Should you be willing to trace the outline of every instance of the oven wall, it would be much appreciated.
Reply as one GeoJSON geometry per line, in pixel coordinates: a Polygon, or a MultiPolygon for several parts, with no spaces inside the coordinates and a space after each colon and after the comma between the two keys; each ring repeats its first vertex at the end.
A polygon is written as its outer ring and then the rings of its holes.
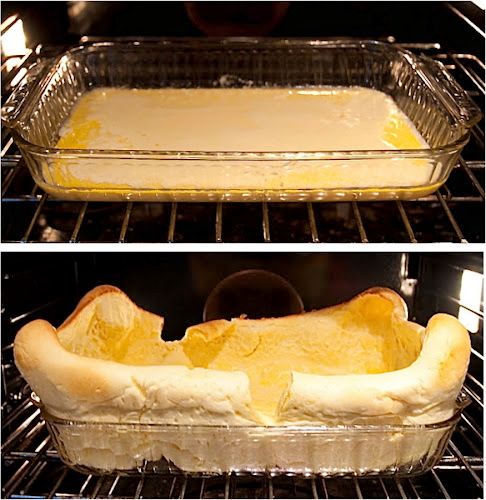
{"type": "MultiPolygon", "coordinates": [[[[481,254],[392,253],[137,253],[70,253],[2,254],[2,297],[3,345],[12,341],[16,331],[25,323],[36,318],[45,318],[57,326],[70,313],[84,293],[95,286],[106,283],[121,287],[138,305],[165,317],[164,336],[167,340],[180,338],[188,326],[202,321],[204,305],[209,294],[222,279],[235,272],[248,269],[263,269],[280,275],[294,287],[302,299],[306,311],[342,302],[369,287],[378,286],[390,287],[400,293],[408,303],[411,318],[424,325],[433,313],[440,311],[457,315],[462,273],[465,268],[482,274],[482,258],[481,254]]],[[[482,343],[478,335],[473,337],[473,344],[482,352],[482,343]]]]}
{"type": "MultiPolygon", "coordinates": [[[[472,30],[470,26],[453,12],[446,2],[429,1],[413,2],[316,2],[294,1],[290,2],[277,2],[284,13],[279,22],[263,34],[279,37],[338,37],[385,38],[392,35],[399,41],[420,42],[441,40],[450,47],[458,51],[472,51],[484,56],[484,40],[479,32],[472,30]]],[[[188,5],[192,2],[132,2],[13,2],[2,2],[2,20],[19,11],[26,27],[29,45],[74,42],[82,35],[103,36],[203,36],[202,31],[190,20],[188,5]]],[[[234,18],[242,23],[249,17],[256,20],[265,15],[264,9],[247,5],[243,7],[248,12],[245,17],[239,10],[223,9],[220,2],[209,5],[199,8],[199,16],[208,19],[218,19],[220,23],[227,19],[234,18]]],[[[484,12],[471,2],[449,2],[457,9],[463,12],[479,26],[484,26],[484,12]]],[[[241,32],[235,33],[230,26],[225,35],[241,36],[241,32]]]]}

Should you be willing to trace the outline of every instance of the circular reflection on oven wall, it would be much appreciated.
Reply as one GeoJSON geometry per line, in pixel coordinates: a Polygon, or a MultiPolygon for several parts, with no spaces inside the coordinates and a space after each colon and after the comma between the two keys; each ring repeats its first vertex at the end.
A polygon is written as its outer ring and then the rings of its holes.
{"type": "Polygon", "coordinates": [[[231,274],[218,283],[210,293],[206,301],[203,313],[203,320],[208,321],[218,319],[230,319],[244,315],[249,318],[254,319],[265,317],[278,317],[293,314],[302,313],[304,309],[303,302],[299,294],[292,285],[278,274],[263,270],[251,269],[231,274]]]}

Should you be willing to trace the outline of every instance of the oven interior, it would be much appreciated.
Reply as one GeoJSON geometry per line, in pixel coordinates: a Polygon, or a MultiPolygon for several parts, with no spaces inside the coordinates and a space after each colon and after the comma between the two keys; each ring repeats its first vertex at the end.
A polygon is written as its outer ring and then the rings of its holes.
{"type": "MultiPolygon", "coordinates": [[[[35,185],[7,129],[2,129],[1,169],[2,173],[2,242],[335,242],[484,242],[484,119],[472,129],[471,139],[459,159],[447,183],[434,194],[412,201],[297,203],[223,203],[63,202],[50,197],[35,185]]],[[[398,44],[418,54],[424,54],[443,63],[484,113],[484,35],[454,4],[423,2],[435,21],[428,32],[417,18],[413,28],[399,18],[406,12],[413,18],[413,12],[400,5],[382,10],[367,4],[375,16],[380,16],[391,25],[385,27],[367,18],[367,24],[360,28],[351,14],[346,21],[340,5],[332,9],[323,2],[322,11],[316,10],[323,23],[321,33],[305,12],[299,13],[296,5],[291,5],[285,22],[275,36],[304,36],[323,37],[343,33],[349,36],[364,36],[398,44]],[[332,28],[332,14],[338,21],[334,30],[344,30],[335,33],[332,28]],[[447,30],[439,29],[446,22],[447,30]],[[400,10],[394,18],[393,9],[400,10]],[[438,38],[430,41],[432,34],[438,38]]],[[[55,56],[69,46],[85,41],[107,40],[107,36],[132,36],[136,33],[151,35],[162,33],[147,28],[135,15],[132,23],[103,29],[102,16],[91,31],[86,30],[81,14],[71,22],[79,25],[79,32],[90,36],[58,35],[18,54],[2,55],[2,102],[21,84],[27,68],[37,60],[55,56]]],[[[2,39],[19,30],[20,16],[13,15],[2,23],[2,39]]],[[[161,31],[171,35],[195,35],[181,23],[181,32],[161,31]]],[[[367,13],[353,3],[349,9],[367,13]]],[[[149,10],[145,6],[140,8],[139,17],[149,10]]],[[[319,8],[306,5],[305,9],[319,8]]]]}
{"type": "MultiPolygon", "coordinates": [[[[7,253],[2,258],[2,497],[19,498],[133,497],[192,498],[483,498],[483,291],[483,263],[481,254],[467,253],[361,253],[307,253],[303,254],[277,253],[84,253],[7,253]],[[112,475],[98,477],[71,471],[59,460],[39,411],[29,399],[30,391],[12,363],[12,342],[15,334],[22,325],[36,318],[44,318],[57,325],[65,319],[85,292],[98,284],[107,283],[120,287],[139,305],[166,318],[163,334],[166,339],[179,339],[188,326],[202,321],[206,307],[215,295],[212,291],[226,278],[245,270],[256,270],[274,273],[291,285],[307,310],[338,303],[369,287],[378,285],[393,288],[406,299],[411,319],[423,324],[437,311],[458,315],[471,332],[472,352],[465,388],[472,401],[464,411],[443,457],[435,468],[423,475],[409,478],[338,478],[256,475],[192,476],[188,474],[144,474],[128,477],[112,475]]],[[[262,301],[264,305],[251,316],[268,314],[271,301],[262,301]]],[[[249,302],[242,296],[239,307],[242,313],[249,302]]],[[[226,316],[223,300],[219,316],[226,316]]]]}

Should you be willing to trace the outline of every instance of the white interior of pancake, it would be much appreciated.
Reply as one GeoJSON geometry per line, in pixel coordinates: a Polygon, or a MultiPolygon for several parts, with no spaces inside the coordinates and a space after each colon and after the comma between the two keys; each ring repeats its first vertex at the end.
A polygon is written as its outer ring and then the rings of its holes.
{"type": "Polygon", "coordinates": [[[165,342],[160,338],[162,319],[138,308],[124,295],[105,294],[92,301],[69,323],[58,330],[58,338],[64,348],[79,355],[137,365],[182,365],[226,371],[244,371],[248,376],[251,384],[252,406],[262,414],[273,415],[282,392],[289,382],[291,371],[314,374],[368,374],[394,371],[410,365],[417,357],[421,349],[421,336],[416,326],[398,317],[391,301],[377,294],[364,295],[324,313],[320,310],[308,314],[270,320],[238,320],[207,323],[189,328],[181,341],[165,342]]]}

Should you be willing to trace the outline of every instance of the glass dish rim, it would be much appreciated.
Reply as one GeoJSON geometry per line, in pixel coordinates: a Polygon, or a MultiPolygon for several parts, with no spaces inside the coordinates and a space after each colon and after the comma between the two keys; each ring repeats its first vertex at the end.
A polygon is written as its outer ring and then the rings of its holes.
{"type": "Polygon", "coordinates": [[[456,424],[460,417],[462,412],[472,401],[466,391],[462,388],[455,401],[455,406],[453,415],[445,420],[437,422],[424,424],[395,424],[367,425],[363,424],[330,426],[326,425],[277,425],[273,426],[265,425],[196,424],[176,424],[158,423],[85,421],[66,419],[52,415],[43,404],[38,396],[32,391],[29,398],[34,405],[40,409],[42,417],[50,424],[66,426],[86,427],[97,425],[112,427],[129,427],[155,429],[161,430],[186,431],[198,430],[205,431],[216,430],[258,432],[262,432],[279,435],[283,432],[294,434],[328,434],[379,432],[402,432],[406,433],[431,430],[446,429],[456,424]]]}
{"type": "MultiPolygon", "coordinates": [[[[399,158],[429,158],[433,156],[451,153],[465,145],[469,139],[469,129],[460,137],[454,141],[435,147],[412,149],[350,150],[297,151],[261,151],[257,152],[239,151],[204,151],[125,149],[85,149],[47,147],[28,141],[14,125],[8,121],[4,124],[10,129],[18,145],[28,149],[33,153],[54,156],[61,159],[74,156],[78,158],[145,158],[164,157],[160,159],[244,161],[264,160],[268,161],[297,160],[385,159],[390,157],[399,158]]],[[[30,104],[24,106],[28,109],[42,95],[47,85],[58,71],[61,61],[91,48],[109,48],[126,47],[137,48],[145,46],[165,46],[190,44],[193,50],[211,46],[219,46],[223,49],[230,50],[231,46],[240,44],[246,47],[280,47],[285,48],[300,47],[374,47],[401,55],[420,77],[419,59],[415,54],[401,47],[377,40],[365,39],[334,39],[242,37],[211,37],[204,39],[193,37],[155,37],[123,40],[119,39],[103,41],[85,42],[70,48],[54,58],[37,85],[37,90],[29,95],[30,104]]],[[[430,89],[435,94],[440,90],[435,87],[430,89]]],[[[21,120],[15,118],[14,123],[18,124],[21,120]]]]}
{"type": "Polygon", "coordinates": [[[182,151],[130,149],[78,149],[46,147],[28,141],[16,130],[12,128],[12,133],[18,145],[29,149],[32,153],[55,157],[61,159],[77,158],[128,159],[161,157],[160,160],[170,160],[255,161],[261,160],[270,161],[283,161],[294,160],[298,161],[337,160],[351,159],[356,160],[377,159],[428,158],[454,152],[465,145],[469,139],[469,131],[455,141],[442,146],[432,148],[410,149],[360,150],[291,151],[274,151],[270,152],[260,151],[182,151]]]}

